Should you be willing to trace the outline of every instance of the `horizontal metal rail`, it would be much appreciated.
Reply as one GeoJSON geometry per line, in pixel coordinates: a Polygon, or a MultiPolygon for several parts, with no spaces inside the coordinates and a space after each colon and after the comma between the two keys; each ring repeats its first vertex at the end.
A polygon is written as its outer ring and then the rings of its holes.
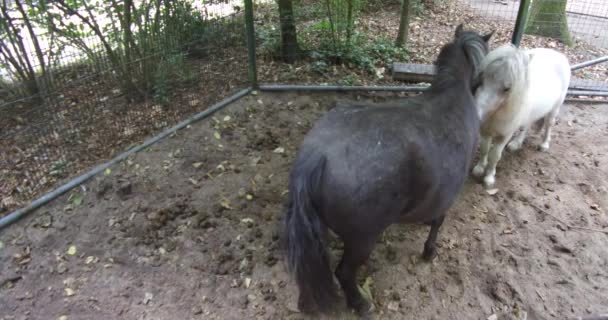
{"type": "Polygon", "coordinates": [[[577,64],[571,66],[571,70],[573,71],[586,67],[608,61],[608,56],[604,56],[595,59],[577,64]]]}

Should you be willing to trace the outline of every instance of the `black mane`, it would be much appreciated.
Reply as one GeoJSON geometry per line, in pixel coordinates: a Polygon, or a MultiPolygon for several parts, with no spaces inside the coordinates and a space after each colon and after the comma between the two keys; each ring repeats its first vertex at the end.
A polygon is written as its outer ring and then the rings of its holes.
{"type": "Polygon", "coordinates": [[[488,46],[482,37],[474,32],[464,31],[459,33],[454,41],[447,44],[442,48],[434,64],[436,68],[436,75],[431,85],[431,91],[443,90],[445,88],[453,85],[458,81],[468,87],[477,73],[482,60],[488,51],[488,46]]]}

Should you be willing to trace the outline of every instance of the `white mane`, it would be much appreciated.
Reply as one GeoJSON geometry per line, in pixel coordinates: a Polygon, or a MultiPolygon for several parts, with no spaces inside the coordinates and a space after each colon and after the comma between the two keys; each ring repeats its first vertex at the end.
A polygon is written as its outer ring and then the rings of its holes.
{"type": "Polygon", "coordinates": [[[482,62],[481,67],[481,72],[483,77],[487,77],[491,81],[498,81],[510,87],[515,84],[525,85],[527,76],[527,67],[529,63],[530,57],[523,49],[519,49],[510,43],[497,48],[489,53],[482,62]]]}

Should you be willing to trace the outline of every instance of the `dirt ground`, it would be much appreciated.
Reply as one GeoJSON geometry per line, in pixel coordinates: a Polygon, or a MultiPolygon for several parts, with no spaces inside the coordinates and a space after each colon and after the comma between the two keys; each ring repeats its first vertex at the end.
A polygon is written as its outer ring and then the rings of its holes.
{"type": "MultiPolygon", "coordinates": [[[[283,214],[288,172],[300,141],[316,119],[341,99],[380,101],[396,98],[395,94],[374,95],[289,93],[249,95],[208,119],[194,125],[136,155],[0,233],[0,319],[305,319],[296,309],[297,289],[286,273],[278,242],[278,225],[283,214]]],[[[375,304],[374,319],[485,319],[494,314],[500,319],[564,319],[608,311],[608,233],[608,217],[608,144],[604,143],[608,132],[608,105],[564,105],[549,153],[535,151],[540,138],[533,135],[519,153],[505,153],[497,175],[498,193],[490,195],[471,178],[448,215],[439,236],[438,257],[431,264],[419,260],[429,227],[412,225],[395,225],[387,230],[360,276],[362,281],[369,277],[375,304]]],[[[333,261],[339,257],[339,242],[331,242],[333,261]]],[[[346,311],[339,318],[351,318],[346,311]]]]}

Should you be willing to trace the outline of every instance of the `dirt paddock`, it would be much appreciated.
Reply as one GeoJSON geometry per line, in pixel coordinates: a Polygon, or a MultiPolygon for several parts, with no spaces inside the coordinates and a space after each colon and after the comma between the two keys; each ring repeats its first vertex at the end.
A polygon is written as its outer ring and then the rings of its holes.
{"type": "MultiPolygon", "coordinates": [[[[297,289],[285,271],[278,241],[278,227],[285,203],[288,172],[298,146],[311,124],[332,106],[336,99],[382,101],[395,98],[394,94],[377,95],[288,93],[250,95],[225,109],[134,156],[0,233],[0,319],[304,319],[296,310],[297,289]]],[[[375,305],[374,319],[485,319],[494,314],[500,319],[563,319],[608,312],[608,143],[608,106],[568,104],[563,107],[548,154],[535,150],[540,138],[533,134],[519,153],[505,153],[497,171],[497,193],[491,195],[470,178],[456,204],[451,209],[439,235],[438,257],[430,264],[419,260],[428,226],[394,225],[385,232],[366,267],[360,271],[361,283],[369,277],[375,305]]],[[[340,255],[340,242],[331,242],[333,261],[340,255]]],[[[345,311],[339,318],[353,317],[345,311]]]]}

